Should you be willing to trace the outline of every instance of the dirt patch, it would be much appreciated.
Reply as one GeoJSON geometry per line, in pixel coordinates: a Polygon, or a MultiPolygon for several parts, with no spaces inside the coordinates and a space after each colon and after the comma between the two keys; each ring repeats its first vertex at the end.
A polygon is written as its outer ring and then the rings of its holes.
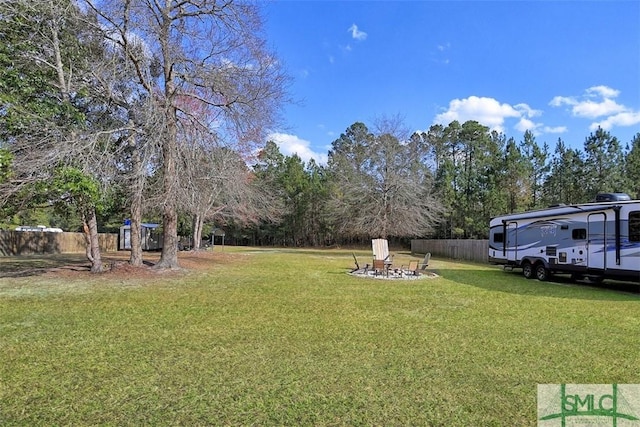
{"type": "MultiPolygon", "coordinates": [[[[154,278],[161,274],[164,278],[168,275],[182,275],[189,271],[210,269],[214,263],[230,263],[242,256],[238,254],[227,254],[219,252],[205,251],[192,252],[186,251],[178,254],[180,268],[173,270],[158,270],[153,268],[160,258],[160,253],[152,252],[144,253],[144,265],[139,267],[133,266],[128,263],[130,255],[129,251],[120,251],[101,255],[105,270],[103,275],[116,279],[154,278]]],[[[50,278],[79,278],[93,275],[90,271],[90,264],[83,254],[57,254],[53,255],[37,255],[18,257],[0,257],[0,278],[7,277],[23,277],[38,276],[50,278]]]]}

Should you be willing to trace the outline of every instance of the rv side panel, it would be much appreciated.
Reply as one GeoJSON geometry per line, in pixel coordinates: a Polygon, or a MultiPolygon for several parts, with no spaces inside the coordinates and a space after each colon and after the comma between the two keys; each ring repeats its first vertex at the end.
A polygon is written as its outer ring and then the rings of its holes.
{"type": "Polygon", "coordinates": [[[589,277],[593,279],[612,278],[629,279],[640,282],[640,200],[618,201],[554,207],[546,209],[502,216],[493,218],[490,223],[489,242],[489,262],[523,268],[524,275],[531,278],[531,272],[541,267],[545,270],[540,277],[547,277],[548,273],[567,273],[577,277],[589,277]]]}

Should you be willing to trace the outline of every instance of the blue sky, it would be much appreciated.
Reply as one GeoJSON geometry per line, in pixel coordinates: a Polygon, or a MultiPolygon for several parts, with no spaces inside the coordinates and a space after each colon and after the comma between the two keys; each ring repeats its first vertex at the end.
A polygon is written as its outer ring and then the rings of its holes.
{"type": "Polygon", "coordinates": [[[284,113],[285,126],[274,130],[270,138],[278,143],[282,152],[289,155],[295,152],[305,161],[312,157],[324,164],[331,143],[354,122],[360,121],[372,127],[375,118],[400,116],[410,130],[425,130],[435,123],[447,124],[453,120],[476,120],[521,142],[525,129],[533,131],[539,144],[547,142],[553,150],[559,137],[573,148],[582,148],[586,137],[600,124],[626,145],[640,129],[640,1],[276,1],[263,4],[267,42],[276,53],[293,81],[290,91],[297,103],[286,106],[284,113]]]}

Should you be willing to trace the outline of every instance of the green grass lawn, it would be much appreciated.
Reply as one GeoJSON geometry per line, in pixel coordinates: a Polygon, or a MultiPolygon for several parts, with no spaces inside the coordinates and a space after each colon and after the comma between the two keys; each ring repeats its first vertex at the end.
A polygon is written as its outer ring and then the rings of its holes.
{"type": "MultiPolygon", "coordinates": [[[[176,274],[157,274],[151,279],[115,279],[110,273],[95,278],[82,273],[61,278],[42,275],[0,278],[0,425],[342,425],[513,426],[536,425],[536,385],[542,383],[640,383],[640,298],[637,294],[526,279],[491,266],[434,259],[430,265],[441,277],[411,281],[388,281],[352,277],[345,273],[354,263],[349,250],[263,250],[252,248],[225,248],[225,256],[211,255],[204,268],[176,274]]],[[[365,261],[371,253],[362,251],[357,254],[365,261]]]]}

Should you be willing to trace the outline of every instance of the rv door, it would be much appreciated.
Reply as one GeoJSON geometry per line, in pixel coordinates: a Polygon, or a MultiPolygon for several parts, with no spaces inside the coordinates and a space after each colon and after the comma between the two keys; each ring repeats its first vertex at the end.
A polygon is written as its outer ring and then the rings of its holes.
{"type": "Polygon", "coordinates": [[[517,261],[517,222],[509,222],[507,225],[505,244],[506,253],[506,257],[508,261],[517,261]]]}
{"type": "Polygon", "coordinates": [[[606,269],[606,250],[607,246],[606,235],[606,213],[595,213],[588,216],[587,245],[587,267],[597,269],[606,269]]]}

